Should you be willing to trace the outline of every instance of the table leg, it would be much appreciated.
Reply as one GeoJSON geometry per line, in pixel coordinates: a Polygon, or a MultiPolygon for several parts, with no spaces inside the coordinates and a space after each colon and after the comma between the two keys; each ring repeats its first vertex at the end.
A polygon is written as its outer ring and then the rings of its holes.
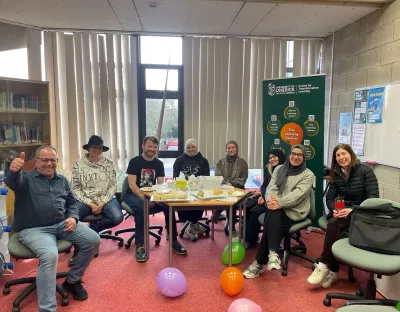
{"type": "MultiPolygon", "coordinates": [[[[242,218],[243,216],[242,211],[243,213],[242,201],[240,201],[239,204],[239,242],[242,243],[243,227],[243,218],[242,218]]],[[[235,217],[236,219],[236,216],[235,217]]]]}
{"type": "Polygon", "coordinates": [[[229,266],[232,266],[232,228],[233,220],[232,205],[230,205],[229,208],[229,266]]]}
{"type": "Polygon", "coordinates": [[[246,211],[247,209],[247,197],[243,202],[243,219],[242,217],[243,223],[243,245],[245,248],[246,240],[246,231],[247,215],[246,211]]]}
{"type": "Polygon", "coordinates": [[[146,260],[150,259],[149,258],[150,249],[149,246],[149,202],[148,198],[145,197],[144,202],[144,245],[146,253],[146,260]]]}
{"type": "Polygon", "coordinates": [[[214,224],[215,226],[214,222],[211,222],[211,239],[214,239],[214,224]]]}
{"type": "Polygon", "coordinates": [[[172,227],[173,221],[172,223],[173,212],[173,208],[169,206],[169,232],[169,254],[168,267],[172,267],[172,253],[173,235],[173,231],[172,227]]]}

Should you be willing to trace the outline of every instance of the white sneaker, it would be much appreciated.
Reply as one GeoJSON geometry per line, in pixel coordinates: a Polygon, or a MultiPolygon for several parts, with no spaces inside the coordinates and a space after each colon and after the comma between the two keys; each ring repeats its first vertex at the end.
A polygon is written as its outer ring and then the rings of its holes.
{"type": "Polygon", "coordinates": [[[322,281],[321,286],[321,287],[325,288],[329,288],[334,284],[338,282],[338,274],[334,272],[330,271],[327,277],[322,281]]]}
{"type": "Polygon", "coordinates": [[[194,226],[195,229],[199,236],[200,235],[204,235],[205,233],[205,228],[200,225],[197,222],[194,226]]]}
{"type": "Polygon", "coordinates": [[[266,271],[266,269],[265,265],[261,265],[256,261],[255,261],[243,272],[243,276],[246,278],[250,279],[260,277],[258,276],[266,271]]]}
{"type": "Polygon", "coordinates": [[[187,228],[187,232],[191,241],[197,241],[198,239],[198,234],[194,226],[190,223],[187,228]]]}
{"type": "Polygon", "coordinates": [[[270,252],[268,258],[269,256],[269,260],[267,266],[268,270],[273,270],[273,269],[277,270],[281,269],[281,265],[280,267],[281,262],[279,256],[276,252],[270,252]]]}
{"type": "Polygon", "coordinates": [[[308,277],[307,282],[312,285],[318,285],[322,283],[325,278],[329,275],[330,270],[328,269],[322,269],[318,267],[318,264],[312,274],[308,277]]]}

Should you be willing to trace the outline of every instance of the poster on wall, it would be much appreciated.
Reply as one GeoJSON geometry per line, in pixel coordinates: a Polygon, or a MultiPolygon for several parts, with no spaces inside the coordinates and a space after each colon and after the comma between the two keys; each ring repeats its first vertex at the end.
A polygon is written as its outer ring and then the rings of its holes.
{"type": "Polygon", "coordinates": [[[264,150],[263,154],[264,166],[268,164],[268,151],[272,149],[281,149],[287,156],[292,146],[296,144],[304,144],[306,151],[305,158],[307,162],[307,167],[314,173],[316,178],[315,185],[316,189],[317,215],[321,216],[323,212],[323,184],[324,126],[325,88],[325,75],[316,75],[314,76],[297,77],[267,80],[263,82],[263,142],[264,150]]]}
{"type": "Polygon", "coordinates": [[[356,155],[360,156],[364,156],[364,146],[365,134],[366,124],[353,124],[352,143],[352,147],[356,155]]]}
{"type": "Polygon", "coordinates": [[[338,138],[339,138],[338,142],[344,144],[351,144],[352,121],[352,114],[353,113],[350,112],[346,113],[341,113],[340,115],[339,128],[339,134],[338,138]]]}
{"type": "Polygon", "coordinates": [[[382,111],[383,103],[384,99],[385,87],[381,87],[377,88],[369,89],[368,104],[367,123],[382,123],[382,111]]]}
{"type": "Polygon", "coordinates": [[[359,124],[366,123],[367,113],[368,93],[368,89],[365,89],[361,90],[357,90],[355,91],[354,112],[354,121],[352,121],[356,124],[359,124]]]}

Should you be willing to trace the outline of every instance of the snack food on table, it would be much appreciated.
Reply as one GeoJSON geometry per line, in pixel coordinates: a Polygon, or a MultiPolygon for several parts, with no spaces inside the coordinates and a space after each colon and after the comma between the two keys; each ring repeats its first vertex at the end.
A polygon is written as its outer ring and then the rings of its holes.
{"type": "Polygon", "coordinates": [[[223,194],[223,190],[219,189],[213,189],[212,193],[215,197],[216,196],[223,194]]]}
{"type": "Polygon", "coordinates": [[[153,194],[153,200],[167,200],[182,199],[186,199],[187,197],[187,192],[181,190],[163,189],[159,189],[161,190],[154,191],[153,194]]]}
{"type": "Polygon", "coordinates": [[[187,197],[187,192],[182,191],[178,191],[176,194],[176,198],[179,199],[186,199],[187,197]]]}
{"type": "Polygon", "coordinates": [[[200,189],[197,193],[197,196],[202,197],[204,197],[204,192],[201,190],[200,189]]]}

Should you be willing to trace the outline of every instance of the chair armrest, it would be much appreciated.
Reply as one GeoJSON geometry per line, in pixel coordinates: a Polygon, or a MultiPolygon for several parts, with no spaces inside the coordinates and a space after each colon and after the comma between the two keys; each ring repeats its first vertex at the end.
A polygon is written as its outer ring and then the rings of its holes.
{"type": "Polygon", "coordinates": [[[349,301],[346,303],[346,307],[348,305],[374,305],[389,306],[393,306],[392,304],[379,301],[380,300],[357,300],[355,301],[349,301]]]}

